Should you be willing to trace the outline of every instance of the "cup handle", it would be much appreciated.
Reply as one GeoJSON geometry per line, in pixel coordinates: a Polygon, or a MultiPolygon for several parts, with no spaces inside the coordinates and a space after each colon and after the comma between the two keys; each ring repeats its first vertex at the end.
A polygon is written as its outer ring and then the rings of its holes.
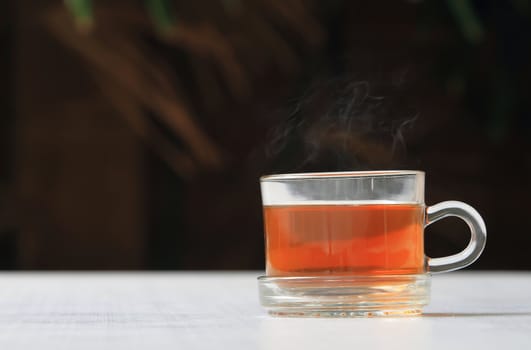
{"type": "Polygon", "coordinates": [[[465,267],[471,264],[481,255],[486,243],[486,226],[480,214],[472,207],[465,203],[457,201],[446,201],[427,207],[425,227],[445,217],[454,216],[459,218],[466,222],[470,229],[471,236],[468,246],[462,251],[456,254],[445,257],[437,258],[428,258],[428,271],[431,273],[439,273],[457,270],[465,267]]]}

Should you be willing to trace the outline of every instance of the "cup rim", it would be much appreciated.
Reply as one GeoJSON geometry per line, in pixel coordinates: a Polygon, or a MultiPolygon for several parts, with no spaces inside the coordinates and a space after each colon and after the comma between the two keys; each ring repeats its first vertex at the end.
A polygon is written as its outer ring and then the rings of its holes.
{"type": "Polygon", "coordinates": [[[296,173],[273,174],[269,175],[264,175],[260,177],[260,181],[277,180],[290,180],[311,179],[334,178],[346,178],[369,177],[386,177],[410,175],[424,175],[425,171],[415,170],[371,170],[369,171],[351,171],[329,172],[318,172],[296,173]]]}

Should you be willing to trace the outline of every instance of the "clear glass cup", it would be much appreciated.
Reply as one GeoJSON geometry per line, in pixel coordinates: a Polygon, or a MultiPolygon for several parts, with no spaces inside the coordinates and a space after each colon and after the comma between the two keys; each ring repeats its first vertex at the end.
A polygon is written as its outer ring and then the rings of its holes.
{"type": "Polygon", "coordinates": [[[302,173],[265,176],[260,179],[264,213],[266,256],[266,275],[258,278],[260,302],[273,315],[299,316],[340,317],[403,315],[418,315],[429,301],[431,274],[451,271],[467,267],[481,255],[486,242],[486,227],[479,213],[467,204],[456,201],[446,201],[427,207],[424,202],[424,171],[368,171],[362,172],[302,173]],[[471,234],[469,245],[458,254],[439,258],[427,258],[424,253],[424,228],[432,223],[449,216],[459,217],[468,224],[471,234]]]}

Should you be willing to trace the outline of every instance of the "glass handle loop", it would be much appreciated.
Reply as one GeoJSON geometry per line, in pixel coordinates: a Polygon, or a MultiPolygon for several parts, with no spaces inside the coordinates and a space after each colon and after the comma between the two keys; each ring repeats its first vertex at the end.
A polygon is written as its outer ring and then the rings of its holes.
{"type": "Polygon", "coordinates": [[[487,233],[485,224],[479,213],[472,207],[465,203],[457,201],[446,201],[427,207],[426,213],[426,220],[425,227],[441,219],[451,216],[457,217],[465,221],[469,228],[471,233],[470,240],[467,247],[462,251],[456,254],[445,257],[437,258],[428,258],[428,268],[430,273],[439,273],[457,270],[465,267],[473,263],[481,254],[485,246],[487,233]]]}

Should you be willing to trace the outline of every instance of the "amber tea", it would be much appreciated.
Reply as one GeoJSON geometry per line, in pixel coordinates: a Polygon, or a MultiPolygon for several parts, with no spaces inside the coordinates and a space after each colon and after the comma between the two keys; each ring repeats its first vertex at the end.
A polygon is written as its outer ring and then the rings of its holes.
{"type": "Polygon", "coordinates": [[[424,206],[412,204],[372,204],[354,203],[349,204],[273,206],[265,207],[264,211],[266,238],[267,274],[271,276],[280,275],[315,275],[414,274],[422,272],[424,268],[424,247],[423,242],[424,206]]]}

